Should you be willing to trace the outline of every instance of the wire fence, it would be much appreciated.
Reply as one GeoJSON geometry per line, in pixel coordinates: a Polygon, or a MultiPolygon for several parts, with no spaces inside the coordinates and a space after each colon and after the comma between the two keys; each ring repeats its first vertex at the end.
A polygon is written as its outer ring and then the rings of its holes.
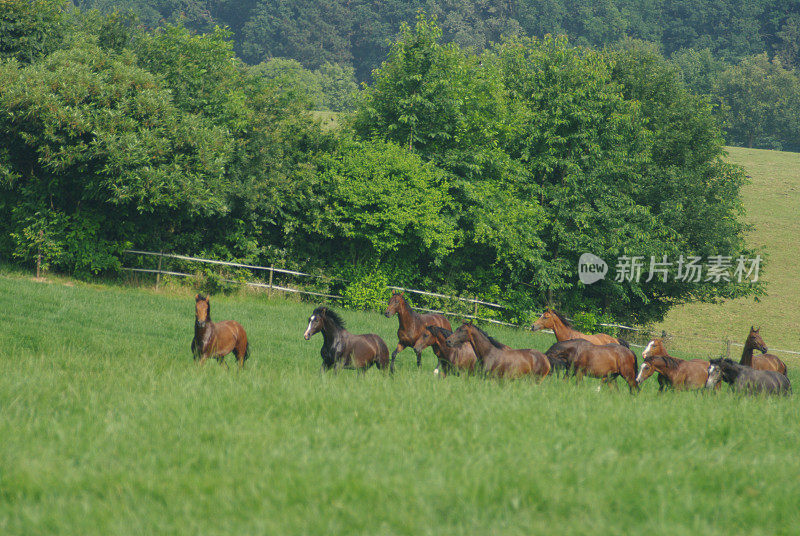
{"type": "MultiPolygon", "coordinates": [[[[266,289],[270,296],[274,292],[302,295],[341,301],[345,296],[310,289],[306,286],[288,283],[278,284],[275,276],[289,276],[308,280],[331,281],[342,283],[350,283],[346,279],[279,268],[216,260],[170,253],[135,250],[124,250],[126,255],[157,258],[157,268],[125,267],[121,269],[131,273],[155,274],[156,278],[155,285],[157,290],[162,281],[162,276],[194,278],[197,274],[165,269],[162,261],[171,259],[185,264],[199,263],[241,269],[267,272],[268,281],[250,281],[242,279],[218,278],[223,283],[266,289]]],[[[664,338],[676,349],[692,352],[696,355],[704,353],[708,357],[735,357],[737,352],[745,346],[729,339],[723,340],[706,338],[695,335],[688,335],[663,331],[659,333],[651,329],[610,323],[601,323],[597,325],[607,328],[612,328],[623,335],[632,347],[644,348],[648,341],[656,337],[664,338]]],[[[504,321],[479,314],[479,307],[484,307],[494,311],[514,311],[504,305],[473,298],[468,298],[409,288],[389,285],[387,289],[404,292],[454,303],[471,306],[471,314],[464,311],[451,311],[441,308],[412,307],[417,311],[442,314],[459,318],[474,320],[528,330],[528,325],[504,321]]],[[[770,348],[770,353],[779,353],[794,357],[800,357],[800,351],[770,348]]]]}

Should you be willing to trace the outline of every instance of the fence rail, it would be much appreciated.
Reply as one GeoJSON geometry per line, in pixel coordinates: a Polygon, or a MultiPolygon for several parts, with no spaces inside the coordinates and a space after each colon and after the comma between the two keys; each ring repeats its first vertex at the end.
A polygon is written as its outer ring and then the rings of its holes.
{"type": "MultiPolygon", "coordinates": [[[[158,269],[123,267],[124,271],[156,274],[158,277],[165,275],[191,278],[195,275],[161,269],[161,258],[168,258],[190,262],[203,263],[265,271],[269,272],[269,283],[222,279],[225,283],[238,284],[281,292],[300,294],[342,300],[342,296],[282,286],[273,283],[273,277],[275,273],[301,277],[350,282],[345,279],[311,274],[287,269],[216,260],[169,253],[134,250],[124,250],[125,254],[159,257],[158,269]]],[[[388,289],[471,304],[475,305],[474,314],[468,314],[417,307],[413,308],[418,311],[441,314],[519,328],[524,326],[477,315],[477,306],[480,305],[499,310],[512,311],[507,306],[477,299],[454,296],[421,290],[389,285],[388,289]]],[[[725,346],[728,356],[732,347],[742,347],[745,345],[728,340],[719,340],[693,336],[686,336],[676,333],[663,334],[669,338],[676,339],[687,339],[725,346]]],[[[599,326],[617,328],[640,333],[649,331],[641,328],[619,324],[598,323],[599,326]]],[[[770,348],[770,352],[800,356],[800,351],[770,348]]],[[[631,347],[644,348],[641,344],[630,343],[631,347]]],[[[546,333],[553,333],[549,330],[541,330],[546,333]]]]}

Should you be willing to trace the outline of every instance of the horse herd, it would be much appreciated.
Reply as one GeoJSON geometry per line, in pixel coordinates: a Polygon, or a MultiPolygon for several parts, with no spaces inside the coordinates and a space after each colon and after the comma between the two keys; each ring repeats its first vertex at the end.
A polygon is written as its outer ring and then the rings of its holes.
{"type": "MultiPolygon", "coordinates": [[[[397,314],[399,320],[398,343],[391,355],[383,339],[376,334],[353,334],[347,331],[344,322],[336,312],[325,306],[317,307],[310,316],[303,337],[308,341],[315,333],[322,333],[322,370],[354,369],[364,372],[374,364],[378,369],[393,371],[396,355],[406,348],[413,348],[420,367],[422,350],[430,346],[439,361],[435,374],[443,376],[460,371],[510,379],[529,376],[541,379],[549,375],[574,376],[577,384],[586,376],[601,379],[601,385],[616,387],[616,378],[622,376],[632,393],[639,390],[643,382],[656,372],[660,392],[667,387],[678,389],[717,389],[723,380],[737,391],[745,393],[791,394],[791,386],[786,374],[786,366],[779,358],[770,354],[757,329],[750,328],[740,363],[727,359],[677,359],[668,354],[661,339],[652,339],[642,353],[643,363],[638,367],[637,358],[625,340],[605,334],[585,334],[577,330],[558,312],[548,308],[533,325],[532,330],[551,329],[558,340],[544,353],[534,349],[513,349],[498,341],[471,322],[463,324],[454,331],[446,318],[438,314],[420,314],[412,310],[401,292],[390,297],[385,314],[387,318],[397,314]],[[755,349],[762,351],[761,357],[752,355],[755,349]]],[[[197,294],[195,332],[191,347],[194,358],[202,364],[211,357],[223,364],[226,355],[232,352],[242,367],[250,352],[245,329],[236,321],[211,322],[209,297],[197,294]]]]}

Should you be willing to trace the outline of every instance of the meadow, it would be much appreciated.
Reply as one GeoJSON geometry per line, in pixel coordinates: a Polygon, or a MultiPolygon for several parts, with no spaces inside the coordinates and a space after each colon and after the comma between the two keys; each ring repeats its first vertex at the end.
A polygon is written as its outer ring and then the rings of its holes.
{"type": "MultiPolygon", "coordinates": [[[[314,304],[250,294],[213,297],[213,319],[236,318],[248,329],[253,352],[243,371],[210,363],[198,368],[190,357],[194,304],[190,289],[152,290],[78,283],[54,277],[43,283],[11,272],[0,275],[0,520],[1,534],[514,534],[791,534],[800,526],[800,459],[796,453],[800,435],[795,398],[744,398],[728,393],[657,393],[654,379],[635,397],[619,382],[620,390],[596,392],[597,380],[586,380],[578,386],[560,380],[500,382],[466,377],[435,378],[433,353],[426,349],[420,371],[410,350],[400,354],[394,378],[373,369],[361,378],[350,371],[320,375],[319,334],[307,342],[301,337],[314,304]]],[[[398,321],[374,312],[343,312],[352,332],[378,332],[392,348],[398,321]]],[[[546,349],[554,336],[490,327],[488,331],[512,346],[546,349]]]]}
{"type": "MultiPolygon", "coordinates": [[[[746,212],[745,220],[753,226],[747,237],[748,243],[765,254],[766,264],[762,277],[767,283],[767,295],[756,301],[751,298],[732,300],[719,304],[693,303],[675,307],[656,328],[681,335],[671,341],[672,346],[703,356],[720,354],[724,346],[699,339],[723,340],[729,338],[737,343],[743,343],[751,325],[761,326],[761,334],[769,347],[800,351],[800,292],[798,254],[798,238],[800,234],[800,153],[729,147],[729,161],[744,166],[751,181],[742,190],[746,212]]],[[[800,355],[776,353],[785,361],[800,366],[800,355]]],[[[733,346],[732,357],[738,358],[742,348],[733,346]]]]}

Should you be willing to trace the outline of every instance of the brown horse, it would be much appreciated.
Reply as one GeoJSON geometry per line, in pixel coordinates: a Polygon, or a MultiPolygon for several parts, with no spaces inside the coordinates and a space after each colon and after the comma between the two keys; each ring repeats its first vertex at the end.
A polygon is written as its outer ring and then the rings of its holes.
{"type": "MultiPolygon", "coordinates": [[[[406,301],[402,293],[394,293],[389,300],[385,315],[388,319],[397,312],[399,318],[398,345],[391,355],[392,369],[394,368],[394,361],[397,354],[407,347],[413,347],[423,334],[427,326],[437,326],[451,330],[451,324],[444,316],[437,314],[419,314],[412,310],[406,301]]],[[[418,368],[421,364],[421,351],[415,350],[418,368]]]]}
{"type": "Polygon", "coordinates": [[[569,321],[561,314],[552,309],[548,308],[533,324],[531,330],[536,331],[542,329],[552,329],[558,342],[574,339],[584,339],[596,345],[615,344],[620,344],[628,348],[628,344],[624,339],[616,338],[606,334],[601,333],[592,335],[583,333],[574,329],[569,321]]]}
{"type": "Polygon", "coordinates": [[[627,381],[631,393],[639,389],[636,379],[636,356],[630,349],[619,344],[611,344],[602,345],[584,345],[579,350],[572,365],[576,376],[576,384],[580,382],[584,375],[600,378],[602,382],[598,389],[602,388],[602,385],[616,386],[615,380],[617,376],[621,376],[627,381]]]}
{"type": "Polygon", "coordinates": [[[657,338],[650,341],[642,353],[643,361],[636,378],[637,384],[640,385],[655,372],[659,372],[659,393],[667,386],[672,386],[677,389],[703,389],[708,379],[709,361],[700,359],[684,360],[669,356],[661,339],[657,338]]]}
{"type": "Polygon", "coordinates": [[[446,343],[451,349],[468,342],[472,347],[476,355],[477,360],[488,374],[502,378],[515,378],[526,375],[537,375],[543,377],[550,373],[550,362],[544,354],[536,350],[528,349],[512,349],[498,342],[472,323],[464,323],[446,339],[446,343]]]}
{"type": "Polygon", "coordinates": [[[194,337],[191,344],[191,350],[195,360],[199,360],[201,365],[209,358],[216,358],[221,365],[225,364],[224,357],[232,351],[236,357],[240,367],[244,367],[244,362],[249,356],[249,345],[246,333],[243,327],[236,321],[224,321],[215,323],[211,321],[210,308],[210,298],[197,293],[196,298],[196,317],[194,337]]]}
{"type": "Polygon", "coordinates": [[[431,346],[439,361],[439,366],[435,372],[440,373],[444,378],[450,372],[455,369],[467,370],[471,374],[474,370],[477,358],[473,348],[470,344],[463,344],[454,348],[450,347],[446,344],[446,340],[452,333],[452,331],[438,326],[427,326],[425,331],[414,346],[415,352],[420,352],[426,347],[431,346]]]}
{"type": "Polygon", "coordinates": [[[787,368],[784,362],[776,356],[767,353],[768,349],[759,333],[760,329],[756,329],[752,327],[745,342],[740,364],[751,367],[757,370],[769,370],[781,373],[785,376],[787,373],[787,368]],[[763,355],[754,357],[753,352],[754,348],[760,350],[763,355]]]}
{"type": "Polygon", "coordinates": [[[322,370],[346,368],[358,370],[363,373],[374,364],[383,371],[390,364],[388,348],[380,336],[373,334],[353,335],[346,330],[344,322],[336,312],[323,306],[315,309],[309,318],[309,322],[303,336],[305,340],[309,340],[316,332],[323,332],[323,345],[320,352],[323,360],[322,370]]]}

